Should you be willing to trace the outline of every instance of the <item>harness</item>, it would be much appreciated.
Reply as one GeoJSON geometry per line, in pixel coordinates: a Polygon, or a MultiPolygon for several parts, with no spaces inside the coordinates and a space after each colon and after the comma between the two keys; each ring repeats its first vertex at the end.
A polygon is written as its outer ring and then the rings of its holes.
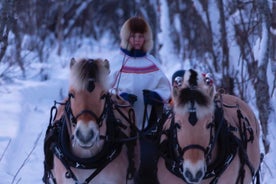
{"type": "MultiPolygon", "coordinates": [[[[80,183],[70,167],[81,169],[96,169],[91,174],[83,183],[87,184],[111,162],[119,155],[124,144],[127,146],[127,153],[129,165],[128,165],[126,181],[133,178],[134,173],[136,169],[134,165],[134,149],[136,142],[136,128],[133,122],[133,109],[130,109],[127,117],[121,109],[126,107],[115,103],[111,98],[111,94],[107,94],[102,98],[105,98],[105,105],[104,110],[100,118],[96,118],[100,127],[105,118],[107,127],[105,136],[101,135],[100,138],[104,140],[104,144],[102,150],[94,156],[90,158],[79,158],[72,154],[70,150],[70,138],[68,132],[68,123],[69,119],[74,125],[78,116],[82,113],[89,113],[94,116],[96,115],[91,111],[84,110],[79,114],[74,117],[71,111],[70,104],[70,96],[66,103],[60,105],[65,105],[65,111],[61,119],[56,121],[52,125],[52,119],[54,111],[57,111],[56,104],[51,108],[50,120],[46,134],[44,145],[44,152],[45,156],[44,167],[44,172],[43,181],[48,184],[51,178],[54,183],[56,182],[51,171],[53,167],[53,155],[55,155],[62,163],[67,170],[66,175],[67,178],[72,178],[76,183],[80,183]],[[120,120],[115,118],[114,111],[116,111],[130,124],[130,136],[128,136],[121,130],[127,128],[120,120]]],[[[54,117],[55,120],[56,113],[54,117]]]]}
{"type": "Polygon", "coordinates": [[[180,125],[174,121],[174,114],[170,114],[170,119],[171,123],[169,128],[161,133],[166,135],[167,139],[163,140],[160,145],[160,155],[164,158],[166,167],[171,173],[180,178],[184,181],[187,182],[184,177],[182,173],[183,173],[182,162],[183,164],[183,156],[186,151],[190,149],[198,149],[204,152],[205,157],[207,164],[207,171],[203,179],[213,178],[209,184],[216,184],[219,178],[228,167],[238,153],[241,163],[239,171],[239,175],[236,183],[242,183],[245,176],[245,164],[251,172],[252,176],[255,176],[255,171],[249,160],[246,152],[247,144],[248,142],[252,142],[254,139],[254,135],[247,118],[245,117],[237,106],[228,106],[222,103],[220,99],[216,99],[216,108],[213,122],[209,123],[208,128],[210,128],[210,139],[209,144],[205,149],[203,146],[195,144],[189,145],[183,148],[180,147],[178,142],[177,135],[177,131],[180,127],[180,125]],[[223,106],[227,108],[237,108],[237,114],[239,121],[239,126],[235,127],[231,126],[225,119],[223,115],[223,106]],[[209,163],[215,144],[217,145],[218,149],[218,154],[213,163],[209,163]],[[241,138],[236,137],[233,133],[234,131],[238,131],[241,138]],[[249,133],[249,137],[247,137],[247,133],[249,133]]]}

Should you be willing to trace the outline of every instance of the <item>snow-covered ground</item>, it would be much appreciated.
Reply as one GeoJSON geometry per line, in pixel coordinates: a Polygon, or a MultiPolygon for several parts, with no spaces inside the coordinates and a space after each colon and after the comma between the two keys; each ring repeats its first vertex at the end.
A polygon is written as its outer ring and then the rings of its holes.
{"type": "Polygon", "coordinates": [[[60,89],[64,89],[66,83],[66,79],[58,78],[46,82],[26,81],[17,81],[12,84],[8,84],[0,87],[0,105],[1,103],[0,112],[0,117],[1,121],[0,126],[0,153],[1,157],[0,164],[0,184],[19,183],[29,184],[32,183],[42,183],[41,179],[43,171],[43,140],[49,117],[49,111],[53,103],[54,99],[59,99],[60,89]]]}

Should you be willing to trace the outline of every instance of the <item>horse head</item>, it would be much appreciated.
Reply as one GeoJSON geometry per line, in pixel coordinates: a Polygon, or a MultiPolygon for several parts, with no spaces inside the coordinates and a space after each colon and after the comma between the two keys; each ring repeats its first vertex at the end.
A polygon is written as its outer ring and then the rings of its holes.
{"type": "Polygon", "coordinates": [[[208,75],[200,73],[191,69],[184,72],[183,76],[179,76],[177,83],[173,90],[174,112],[174,121],[177,126],[176,130],[178,146],[174,153],[181,159],[180,163],[181,175],[187,183],[199,183],[203,178],[207,169],[206,154],[210,140],[210,132],[209,125],[213,120],[215,89],[211,77],[208,75]]]}
{"type": "MultiPolygon", "coordinates": [[[[100,59],[80,59],[78,60],[72,59],[70,65],[69,91],[69,95],[64,104],[60,103],[54,118],[54,125],[49,125],[47,132],[52,131],[47,145],[51,144],[51,148],[45,150],[51,149],[54,155],[53,160],[53,170],[45,170],[44,180],[56,183],[124,183],[127,181],[132,181],[139,165],[139,146],[136,129],[134,112],[131,106],[119,96],[109,93],[108,79],[109,75],[109,61],[100,59]]],[[[55,109],[56,105],[50,110],[55,109]]]]}
{"type": "Polygon", "coordinates": [[[250,183],[253,181],[260,164],[260,158],[259,139],[260,131],[258,122],[251,108],[243,101],[237,97],[216,92],[211,76],[208,74],[203,74],[191,69],[186,71],[182,70],[175,72],[172,78],[173,90],[172,94],[173,98],[173,111],[163,126],[162,134],[160,142],[160,157],[158,161],[158,166],[157,173],[160,184],[173,183],[187,183],[191,184],[208,183],[250,183]]]}
{"type": "Polygon", "coordinates": [[[95,59],[80,59],[78,60],[72,59],[70,65],[69,99],[69,117],[68,117],[70,124],[67,126],[71,134],[72,140],[72,151],[77,155],[81,155],[81,157],[89,157],[94,154],[95,154],[102,148],[103,142],[100,138],[100,134],[103,133],[104,135],[106,129],[105,124],[102,123],[105,103],[104,96],[108,92],[107,79],[109,72],[109,63],[107,60],[95,59]]]}

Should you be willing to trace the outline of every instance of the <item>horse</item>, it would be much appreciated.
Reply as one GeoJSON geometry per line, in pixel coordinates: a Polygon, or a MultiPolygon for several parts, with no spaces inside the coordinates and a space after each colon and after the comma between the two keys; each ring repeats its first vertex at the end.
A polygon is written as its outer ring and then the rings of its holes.
{"type": "Polygon", "coordinates": [[[78,60],[73,58],[70,63],[70,73],[68,97],[58,106],[54,105],[51,110],[50,122],[45,136],[44,149],[45,158],[44,165],[44,174],[43,179],[44,183],[68,184],[72,183],[96,184],[100,183],[103,184],[134,183],[134,179],[139,163],[139,145],[137,137],[137,129],[135,123],[135,114],[130,104],[117,95],[109,93],[108,84],[108,77],[110,69],[108,60],[82,58],[78,60]]]}
{"type": "Polygon", "coordinates": [[[165,184],[169,183],[180,184],[186,183],[191,184],[235,184],[239,183],[244,184],[248,184],[256,180],[261,158],[259,143],[260,130],[258,122],[251,108],[242,100],[238,97],[220,92],[216,92],[216,88],[210,75],[203,74],[193,69],[185,70],[183,76],[178,76],[177,80],[172,92],[173,103],[172,112],[167,119],[162,128],[160,140],[160,155],[157,167],[157,176],[160,184],[165,184]]]}

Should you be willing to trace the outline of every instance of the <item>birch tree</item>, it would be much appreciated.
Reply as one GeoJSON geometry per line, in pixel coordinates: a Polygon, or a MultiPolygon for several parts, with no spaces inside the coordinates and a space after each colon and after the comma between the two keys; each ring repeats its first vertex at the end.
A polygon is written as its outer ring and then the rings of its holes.
{"type": "MultiPolygon", "coordinates": [[[[260,54],[257,59],[258,67],[255,72],[257,73],[256,79],[254,84],[254,88],[256,93],[256,102],[259,112],[259,119],[261,123],[264,135],[263,140],[265,148],[265,152],[268,153],[269,151],[269,143],[267,139],[268,131],[268,125],[269,117],[272,112],[272,107],[270,102],[269,89],[267,74],[267,72],[271,72],[272,71],[268,71],[269,55],[269,46],[270,36],[269,31],[271,23],[270,10],[269,11],[268,1],[256,0],[257,4],[257,9],[260,16],[262,32],[260,44],[260,54]]],[[[253,73],[250,74],[253,75],[253,73]]]]}
{"type": "Polygon", "coordinates": [[[13,19],[10,9],[11,11],[10,5],[11,7],[11,3],[8,1],[10,0],[7,0],[3,1],[2,7],[0,7],[1,14],[0,17],[0,63],[6,51],[8,43],[8,35],[10,28],[10,26],[8,25],[12,24],[13,19]]]}

